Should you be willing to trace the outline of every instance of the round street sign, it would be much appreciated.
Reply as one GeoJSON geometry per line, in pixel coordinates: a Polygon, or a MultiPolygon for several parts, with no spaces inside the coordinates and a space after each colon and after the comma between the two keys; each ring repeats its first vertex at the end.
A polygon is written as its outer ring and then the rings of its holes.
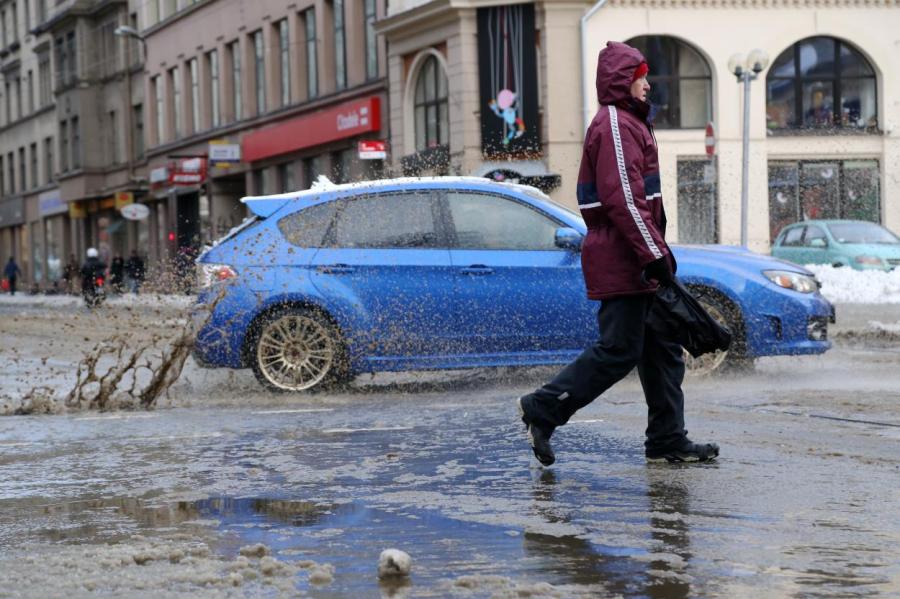
{"type": "Polygon", "coordinates": [[[132,203],[124,206],[119,210],[125,218],[131,220],[142,220],[148,217],[150,212],[149,208],[143,204],[132,203]]]}
{"type": "Polygon", "coordinates": [[[705,131],[705,147],[707,156],[711,158],[715,155],[715,148],[716,142],[714,128],[712,122],[708,122],[705,131]]]}

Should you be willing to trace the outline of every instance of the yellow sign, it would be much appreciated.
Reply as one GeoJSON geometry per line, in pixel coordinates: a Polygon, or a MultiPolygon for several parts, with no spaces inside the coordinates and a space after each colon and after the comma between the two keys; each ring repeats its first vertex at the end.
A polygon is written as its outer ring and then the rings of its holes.
{"type": "Polygon", "coordinates": [[[115,208],[118,210],[125,206],[134,203],[134,197],[132,192],[127,192],[121,191],[115,193],[114,198],[115,204],[115,208]]]}
{"type": "Polygon", "coordinates": [[[86,206],[82,203],[76,201],[72,201],[68,203],[69,217],[73,219],[78,219],[85,218],[87,215],[86,206]]]}

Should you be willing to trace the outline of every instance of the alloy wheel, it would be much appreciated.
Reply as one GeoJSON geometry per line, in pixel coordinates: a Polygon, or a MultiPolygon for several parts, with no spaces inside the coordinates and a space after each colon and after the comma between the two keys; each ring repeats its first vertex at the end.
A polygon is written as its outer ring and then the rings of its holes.
{"type": "Polygon", "coordinates": [[[309,389],[320,383],[334,367],[336,351],[335,341],[327,328],[315,319],[305,315],[287,314],[273,320],[265,325],[257,342],[256,358],[259,371],[272,386],[294,392],[309,389]]]}

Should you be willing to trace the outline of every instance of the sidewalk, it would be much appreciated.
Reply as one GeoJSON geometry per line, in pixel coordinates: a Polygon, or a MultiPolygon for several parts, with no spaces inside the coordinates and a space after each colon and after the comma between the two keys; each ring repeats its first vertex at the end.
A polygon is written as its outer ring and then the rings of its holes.
{"type": "MultiPolygon", "coordinates": [[[[114,307],[131,307],[135,306],[153,308],[163,307],[176,309],[180,308],[187,309],[195,302],[195,296],[180,294],[165,294],[149,293],[139,294],[125,293],[108,295],[104,305],[114,307]]],[[[85,302],[80,295],[68,295],[64,294],[56,295],[33,294],[19,292],[14,297],[6,293],[0,295],[0,307],[12,307],[16,306],[29,307],[61,308],[83,306],[85,302]]]]}

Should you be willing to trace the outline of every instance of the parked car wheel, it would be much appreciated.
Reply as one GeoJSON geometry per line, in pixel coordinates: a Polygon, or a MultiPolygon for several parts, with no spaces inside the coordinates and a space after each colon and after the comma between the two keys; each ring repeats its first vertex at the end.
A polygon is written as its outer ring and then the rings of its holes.
{"type": "Polygon", "coordinates": [[[705,288],[692,287],[691,291],[702,306],[716,321],[730,329],[732,333],[732,346],[726,351],[718,351],[695,358],[684,350],[684,358],[687,375],[694,377],[703,377],[718,373],[733,365],[740,366],[747,364],[747,360],[743,355],[743,336],[742,323],[738,309],[716,294],[705,288]]]}
{"type": "Polygon", "coordinates": [[[304,391],[328,384],[332,384],[346,380],[345,352],[340,334],[335,325],[319,312],[307,308],[287,307],[266,315],[259,323],[253,340],[251,365],[258,380],[269,389],[281,391],[304,391]]]}

